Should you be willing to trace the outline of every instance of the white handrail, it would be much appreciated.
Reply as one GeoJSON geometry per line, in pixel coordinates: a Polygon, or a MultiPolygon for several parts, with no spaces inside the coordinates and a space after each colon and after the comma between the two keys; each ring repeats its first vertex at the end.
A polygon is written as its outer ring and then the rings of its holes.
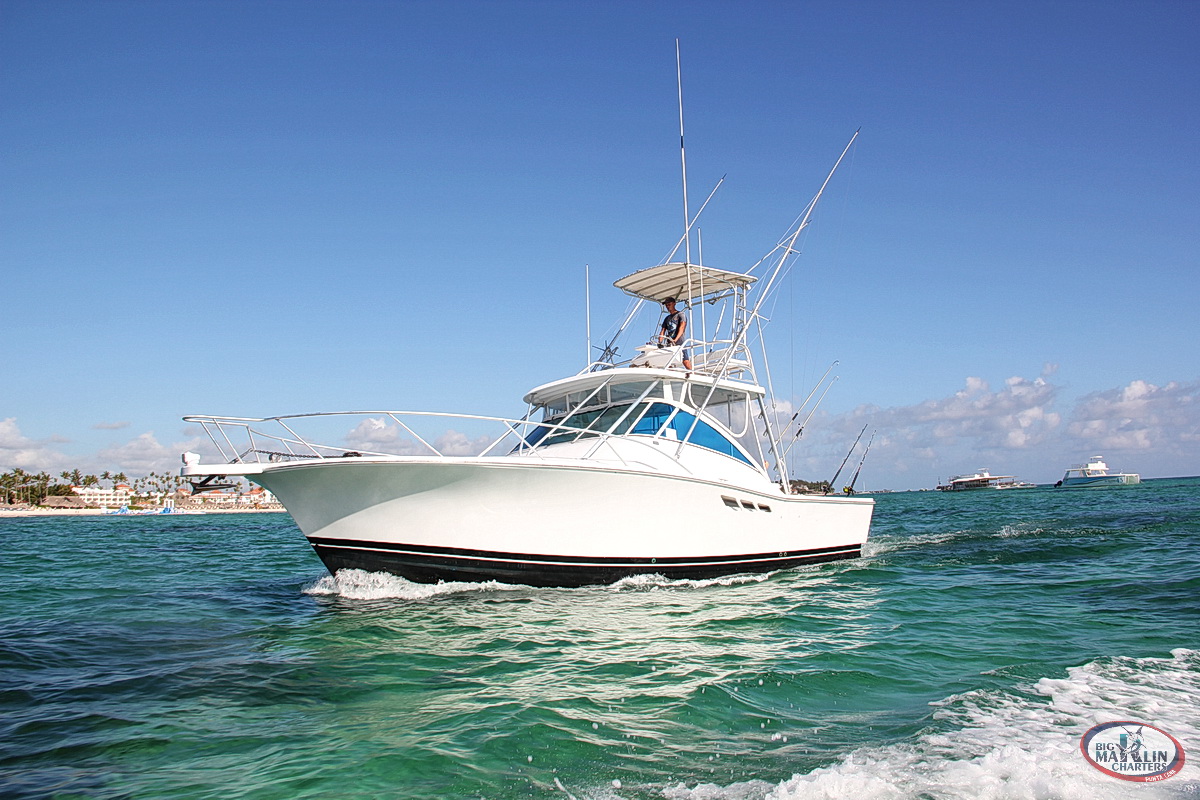
{"type": "MultiPolygon", "coordinates": [[[[345,416],[385,416],[393,420],[422,444],[437,458],[450,458],[417,434],[410,425],[400,420],[401,416],[455,419],[501,423],[507,430],[483,450],[489,453],[510,436],[519,440],[519,452],[545,460],[548,455],[543,447],[529,444],[520,428],[547,428],[549,433],[562,432],[598,437],[599,441],[593,451],[615,439],[631,442],[641,447],[651,448],[660,457],[662,452],[647,441],[605,431],[592,431],[550,422],[445,412],[395,411],[349,411],[283,415],[263,418],[232,417],[205,415],[186,415],[182,420],[203,426],[222,459],[229,463],[248,463],[247,458],[252,452],[255,463],[263,463],[263,455],[283,457],[284,453],[271,453],[254,446],[254,437],[277,443],[287,449],[287,455],[299,459],[345,458],[346,447],[311,442],[283,421],[345,416]],[[241,430],[252,447],[240,454],[230,438],[230,432],[241,430]],[[256,427],[257,423],[267,424],[276,423],[291,436],[273,434],[256,427]],[[232,454],[226,452],[209,429],[211,424],[229,446],[232,454]],[[312,455],[294,452],[293,445],[307,449],[312,455]],[[339,455],[326,455],[320,451],[328,451],[339,455]]],[[[403,458],[402,454],[377,451],[355,451],[360,456],[403,458]]],[[[694,471],[677,461],[678,467],[689,475],[694,471]]],[[[613,450],[622,464],[631,465],[626,458],[613,450]]]]}

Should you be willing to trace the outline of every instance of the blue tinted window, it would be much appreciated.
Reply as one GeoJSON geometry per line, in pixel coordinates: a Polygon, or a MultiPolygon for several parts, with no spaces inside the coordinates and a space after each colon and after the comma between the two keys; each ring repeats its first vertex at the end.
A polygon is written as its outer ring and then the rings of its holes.
{"type": "MultiPolygon", "coordinates": [[[[739,459],[749,464],[749,460],[734,445],[712,426],[703,421],[696,421],[694,414],[679,410],[671,420],[670,427],[676,432],[678,439],[683,439],[691,431],[689,442],[739,459]],[[695,430],[691,428],[695,421],[695,430]]],[[[665,403],[655,403],[634,427],[632,433],[653,435],[659,431],[675,409],[665,403]]]]}
{"type": "Polygon", "coordinates": [[[654,403],[633,428],[630,433],[654,435],[661,429],[674,408],[664,403],[654,403]]]}

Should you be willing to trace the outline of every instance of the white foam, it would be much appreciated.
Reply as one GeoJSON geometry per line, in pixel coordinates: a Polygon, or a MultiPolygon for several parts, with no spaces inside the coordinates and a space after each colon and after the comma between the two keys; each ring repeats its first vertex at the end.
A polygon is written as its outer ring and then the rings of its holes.
{"type": "Polygon", "coordinates": [[[660,574],[650,574],[636,575],[621,579],[605,588],[620,590],[649,591],[665,588],[704,588],[714,586],[730,586],[764,582],[775,573],[758,573],[756,574],[745,574],[700,580],[692,579],[669,579],[660,574]]]}
{"type": "Polygon", "coordinates": [[[423,600],[435,597],[469,592],[519,590],[528,588],[491,581],[475,583],[465,582],[445,582],[433,584],[416,583],[400,577],[381,572],[371,572],[355,569],[342,569],[332,576],[325,576],[305,588],[304,593],[312,595],[336,595],[344,598],[358,600],[400,599],[409,600],[423,600]]]}
{"type": "MultiPolygon", "coordinates": [[[[480,582],[441,582],[434,584],[417,583],[385,572],[371,572],[355,569],[342,569],[332,576],[324,576],[302,590],[309,595],[332,595],[358,600],[398,599],[405,600],[423,600],[440,596],[482,591],[537,591],[529,586],[492,581],[480,582]]],[[[670,579],[658,574],[630,576],[607,586],[584,587],[581,591],[656,591],[662,589],[688,589],[758,583],[769,579],[771,574],[740,575],[702,580],[670,579]]]]}
{"type": "Polygon", "coordinates": [[[981,690],[940,701],[934,715],[939,731],[923,734],[911,742],[860,748],[843,757],[838,763],[799,775],[758,794],[753,790],[758,781],[721,787],[710,784],[671,787],[662,794],[672,800],[832,800],[843,797],[858,800],[916,800],[920,798],[962,798],[1036,800],[1120,800],[1124,798],[1193,798],[1200,794],[1200,772],[1193,754],[1179,775],[1157,784],[1134,784],[1105,775],[1086,763],[1079,749],[1080,736],[1097,723],[1129,719],[1148,723],[1170,733],[1186,747],[1200,741],[1200,723],[1195,710],[1200,704],[1200,651],[1174,650],[1170,659],[1107,658],[1068,670],[1067,678],[1043,678],[1028,688],[1030,696],[981,690]]]}
{"type": "Polygon", "coordinates": [[[1006,525],[1002,526],[996,535],[999,538],[1012,538],[1024,536],[1038,536],[1045,532],[1041,527],[1029,524],[1017,524],[1015,525],[1006,525]]]}
{"type": "Polygon", "coordinates": [[[964,531],[919,534],[908,536],[883,536],[868,538],[862,549],[862,556],[867,557],[873,557],[883,555],[888,553],[944,544],[959,539],[964,535],[964,531]]]}

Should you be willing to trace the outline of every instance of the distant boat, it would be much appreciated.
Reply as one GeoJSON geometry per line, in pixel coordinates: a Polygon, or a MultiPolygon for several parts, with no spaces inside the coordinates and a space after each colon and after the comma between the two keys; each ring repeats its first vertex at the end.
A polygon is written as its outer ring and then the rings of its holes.
{"type": "Polygon", "coordinates": [[[936,486],[937,491],[963,491],[987,489],[1003,489],[1034,488],[1035,484],[1017,480],[1016,476],[1006,475],[993,476],[987,469],[981,469],[976,472],[968,475],[960,475],[952,477],[948,483],[936,486]]]}
{"type": "Polygon", "coordinates": [[[1068,469],[1061,480],[1054,485],[1060,488],[1086,488],[1125,485],[1134,485],[1140,483],[1140,475],[1136,473],[1109,473],[1107,465],[1101,456],[1092,456],[1085,464],[1073,466],[1068,469]]]}

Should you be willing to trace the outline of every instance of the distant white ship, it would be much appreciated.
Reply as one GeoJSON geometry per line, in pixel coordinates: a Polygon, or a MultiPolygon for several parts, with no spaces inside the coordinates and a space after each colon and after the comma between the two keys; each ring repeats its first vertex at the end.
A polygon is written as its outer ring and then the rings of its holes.
{"type": "Polygon", "coordinates": [[[1107,465],[1100,456],[1093,456],[1085,464],[1073,466],[1068,469],[1061,480],[1054,485],[1060,488],[1085,488],[1124,485],[1134,485],[1140,483],[1140,475],[1136,473],[1109,473],[1107,465]]]}

